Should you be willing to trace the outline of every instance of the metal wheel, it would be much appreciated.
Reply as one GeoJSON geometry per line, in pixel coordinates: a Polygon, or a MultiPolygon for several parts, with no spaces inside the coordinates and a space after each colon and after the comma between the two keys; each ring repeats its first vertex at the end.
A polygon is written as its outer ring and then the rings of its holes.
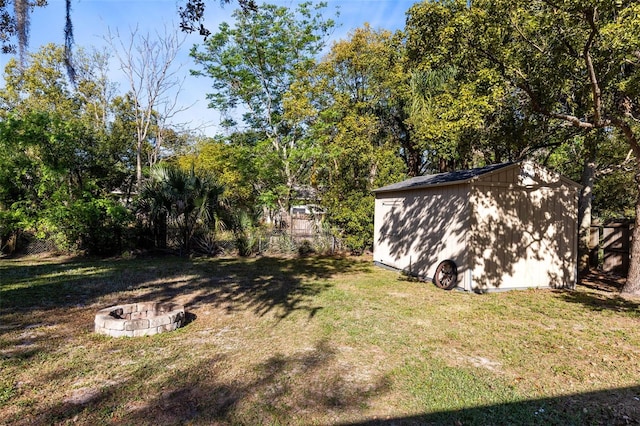
{"type": "Polygon", "coordinates": [[[457,284],[457,267],[455,263],[451,260],[446,260],[441,262],[438,266],[436,270],[434,280],[434,284],[438,287],[447,290],[453,289],[457,284]]]}

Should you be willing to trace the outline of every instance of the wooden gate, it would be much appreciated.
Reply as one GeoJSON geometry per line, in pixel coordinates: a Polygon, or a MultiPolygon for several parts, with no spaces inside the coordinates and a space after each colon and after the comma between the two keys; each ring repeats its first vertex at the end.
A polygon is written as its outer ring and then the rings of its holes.
{"type": "Polygon", "coordinates": [[[630,252],[632,232],[633,227],[631,221],[625,220],[611,222],[598,226],[591,226],[590,257],[590,262],[592,267],[599,267],[605,272],[610,272],[625,275],[628,273],[630,258],[630,252]]]}

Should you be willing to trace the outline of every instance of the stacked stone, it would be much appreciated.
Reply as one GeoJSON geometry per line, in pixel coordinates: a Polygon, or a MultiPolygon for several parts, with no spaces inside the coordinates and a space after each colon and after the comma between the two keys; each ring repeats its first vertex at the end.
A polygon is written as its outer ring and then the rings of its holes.
{"type": "Polygon", "coordinates": [[[95,317],[95,332],[115,337],[134,337],[154,335],[160,333],[174,330],[178,328],[183,324],[185,316],[184,307],[181,305],[170,303],[164,303],[147,302],[143,303],[138,303],[114,306],[100,310],[95,317]]]}

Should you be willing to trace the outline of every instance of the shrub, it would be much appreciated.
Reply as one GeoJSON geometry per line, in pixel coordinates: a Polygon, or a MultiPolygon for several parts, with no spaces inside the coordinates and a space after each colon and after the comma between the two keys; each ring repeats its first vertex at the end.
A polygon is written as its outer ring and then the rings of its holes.
{"type": "Polygon", "coordinates": [[[113,254],[121,252],[124,248],[123,243],[126,239],[125,232],[132,220],[131,214],[125,207],[110,199],[104,198],[90,198],[77,200],[68,204],[58,203],[51,204],[44,213],[39,225],[39,231],[50,234],[57,246],[65,250],[74,251],[85,251],[91,254],[113,254]]]}
{"type": "Polygon", "coordinates": [[[310,241],[305,239],[298,246],[298,252],[299,256],[303,257],[315,253],[315,249],[310,241]]]}

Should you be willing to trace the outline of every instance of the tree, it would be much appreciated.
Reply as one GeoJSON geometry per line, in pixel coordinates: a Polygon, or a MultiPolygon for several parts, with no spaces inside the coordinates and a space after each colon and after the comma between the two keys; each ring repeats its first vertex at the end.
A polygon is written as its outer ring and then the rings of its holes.
{"type": "MultiPolygon", "coordinates": [[[[35,7],[42,7],[47,5],[47,0],[13,0],[13,14],[9,9],[11,0],[0,0],[0,50],[5,54],[19,52],[22,63],[26,54],[29,40],[30,22],[30,12],[35,7]],[[17,37],[17,45],[12,41],[13,37],[17,37]]],[[[180,26],[182,31],[189,33],[197,31],[206,38],[210,33],[203,24],[204,18],[205,0],[187,0],[184,6],[179,7],[178,12],[181,22],[180,26]]],[[[74,83],[76,72],[72,55],[74,45],[73,24],[71,14],[71,0],[65,0],[65,16],[64,33],[65,37],[64,62],[68,77],[74,83]]],[[[238,0],[239,6],[246,12],[256,10],[257,6],[253,0],[238,0]]],[[[231,0],[219,0],[220,5],[228,4],[231,0]]]]}
{"type": "MultiPolygon", "coordinates": [[[[34,7],[42,7],[47,5],[47,0],[37,0],[33,1],[25,0],[0,0],[0,48],[3,54],[15,53],[19,52],[20,62],[22,65],[26,56],[29,39],[30,23],[30,13],[34,7]],[[13,14],[9,9],[10,3],[13,3],[13,14]],[[17,44],[13,41],[14,37],[17,39],[17,44]]],[[[71,17],[71,0],[65,0],[66,12],[64,30],[65,39],[64,58],[64,62],[67,74],[71,81],[75,81],[75,70],[72,59],[73,37],[73,27],[71,17]]]]}
{"type": "MultiPolygon", "coordinates": [[[[136,27],[125,41],[118,33],[109,36],[108,40],[120,64],[120,69],[124,72],[129,84],[129,96],[133,104],[133,108],[136,138],[136,184],[138,188],[142,187],[144,150],[154,123],[163,123],[185,109],[177,106],[177,98],[184,79],[179,76],[180,66],[175,67],[175,59],[185,40],[174,33],[156,34],[156,38],[152,38],[150,34],[139,34],[136,27]],[[119,41],[117,46],[115,38],[119,41]]],[[[161,141],[156,137],[157,143],[161,141]]]]}
{"type": "Polygon", "coordinates": [[[311,165],[308,149],[312,141],[307,138],[301,122],[286,119],[283,108],[283,97],[300,70],[309,68],[324,45],[324,39],[334,24],[332,20],[324,20],[320,11],[325,4],[313,6],[309,3],[300,3],[295,11],[271,5],[263,5],[254,13],[249,14],[239,11],[234,12],[235,23],[233,27],[226,23],[221,24],[217,33],[211,36],[203,47],[195,46],[191,53],[195,61],[202,68],[192,73],[213,79],[213,92],[207,95],[210,100],[210,107],[220,109],[227,118],[227,125],[234,126],[233,114],[241,108],[243,113],[242,120],[252,131],[262,134],[265,138],[259,142],[263,164],[258,177],[264,179],[262,196],[264,201],[271,199],[279,216],[286,220],[291,202],[295,197],[295,190],[311,165]]]}
{"type": "Polygon", "coordinates": [[[36,110],[51,111],[56,111],[70,118],[80,114],[79,106],[73,98],[74,91],[69,82],[65,73],[64,62],[64,49],[54,44],[49,44],[41,47],[39,51],[27,56],[22,64],[13,58],[8,61],[4,71],[5,86],[0,91],[0,109],[2,114],[19,113],[36,110]]]}
{"type": "MultiPolygon", "coordinates": [[[[431,171],[448,171],[458,168],[467,168],[493,159],[484,157],[480,141],[487,132],[488,119],[500,116],[501,109],[511,96],[512,92],[495,71],[474,67],[472,49],[466,42],[468,29],[467,2],[455,1],[424,2],[414,5],[408,12],[407,24],[405,29],[406,43],[407,68],[411,74],[411,110],[409,122],[414,129],[419,144],[431,171]]],[[[497,148],[494,152],[504,151],[497,148]]]]}
{"type": "MultiPolygon", "coordinates": [[[[14,53],[18,50],[23,58],[28,44],[28,40],[30,25],[30,12],[35,7],[41,7],[47,5],[46,0],[39,0],[32,2],[25,0],[4,0],[0,2],[0,40],[2,53],[14,53]],[[13,40],[13,37],[17,38],[17,46],[13,40]],[[9,10],[12,3],[13,5],[13,10],[9,10]]],[[[67,1],[67,8],[70,9],[70,5],[67,1]]]]}
{"type": "Polygon", "coordinates": [[[22,230],[34,231],[38,235],[53,238],[61,248],[88,250],[93,253],[106,253],[120,245],[120,233],[127,219],[123,208],[109,198],[99,184],[104,172],[100,167],[91,146],[97,145],[90,128],[80,119],[70,120],[55,112],[34,111],[18,116],[11,116],[0,122],[0,147],[4,155],[0,162],[0,218],[10,219],[0,224],[0,234],[22,230]],[[6,212],[13,213],[7,217],[6,212]]]}
{"type": "MultiPolygon", "coordinates": [[[[206,39],[211,33],[204,25],[204,15],[206,6],[206,2],[203,0],[187,0],[185,4],[179,7],[178,12],[181,20],[180,27],[182,31],[189,33],[197,32],[206,39]]],[[[238,0],[238,4],[245,13],[255,11],[257,10],[257,6],[254,0],[238,0]]],[[[229,4],[232,0],[219,0],[219,5],[229,4]]]]}
{"type": "MultiPolygon", "coordinates": [[[[43,7],[47,5],[47,0],[37,0],[33,1],[23,0],[1,0],[0,5],[0,47],[3,53],[14,53],[19,50],[21,58],[26,52],[30,27],[30,12],[35,7],[43,7]],[[17,45],[11,40],[17,37],[17,45]],[[13,12],[9,9],[13,2],[13,12]]],[[[178,14],[181,20],[181,30],[190,33],[196,31],[205,37],[211,33],[204,27],[205,0],[187,0],[185,4],[178,8],[178,14]]],[[[65,63],[68,67],[69,77],[73,79],[74,70],[71,61],[71,50],[73,46],[73,25],[71,17],[71,0],[65,0],[65,8],[66,12],[64,29],[65,37],[65,63]]],[[[257,7],[254,0],[238,0],[239,6],[245,11],[254,11],[257,7]]],[[[220,5],[228,4],[232,0],[219,0],[220,5]]]]}
{"type": "MultiPolygon", "coordinates": [[[[496,1],[483,0],[470,3],[461,0],[442,3],[449,9],[455,9],[454,17],[455,27],[447,26],[448,32],[438,32],[439,37],[447,36],[447,43],[440,48],[447,52],[456,51],[465,53],[465,57],[456,59],[464,69],[499,77],[516,89],[531,112],[571,127],[586,134],[583,183],[584,187],[580,206],[582,235],[586,235],[597,157],[602,140],[597,136],[613,132],[619,134],[626,142],[635,157],[638,171],[640,171],[640,145],[638,139],[638,120],[639,116],[637,82],[640,63],[640,37],[638,17],[640,6],[636,1],[602,2],[590,2],[582,0],[570,0],[559,3],[541,0],[531,1],[496,1]]],[[[432,34],[423,24],[429,12],[429,3],[421,3],[411,8],[408,26],[413,27],[417,46],[428,41],[432,34]]],[[[640,294],[640,226],[636,226],[632,254],[634,258],[624,292],[640,294]]],[[[640,198],[638,198],[636,219],[640,225],[640,198]]],[[[640,188],[640,173],[636,186],[640,188]]]]}
{"type": "Polygon", "coordinates": [[[258,204],[258,196],[261,190],[260,183],[256,178],[258,172],[257,167],[258,163],[256,158],[260,156],[260,152],[256,148],[256,141],[259,136],[250,132],[235,133],[227,137],[203,138],[193,147],[191,152],[178,158],[178,163],[182,169],[193,168],[196,173],[201,174],[209,173],[215,176],[217,184],[221,185],[224,189],[223,197],[233,211],[239,211],[252,212],[258,204]]]}
{"type": "Polygon", "coordinates": [[[113,117],[112,106],[117,90],[116,84],[110,80],[110,65],[112,54],[106,47],[100,50],[79,48],[75,55],[76,76],[74,90],[83,109],[83,113],[96,129],[106,132],[113,117]]]}
{"type": "Polygon", "coordinates": [[[97,109],[109,110],[108,100],[100,98],[110,84],[107,79],[94,79],[95,71],[101,69],[103,62],[95,56],[81,54],[77,56],[81,70],[74,86],[69,82],[64,69],[64,48],[48,44],[33,54],[29,54],[21,67],[15,60],[10,60],[5,70],[6,87],[0,91],[0,144],[3,154],[0,176],[0,212],[13,211],[11,219],[19,219],[17,227],[55,237],[62,246],[102,252],[110,246],[117,234],[125,218],[109,197],[109,193],[121,184],[120,177],[114,172],[122,154],[118,147],[109,143],[104,117],[108,112],[96,114],[97,109]]]}
{"type": "Polygon", "coordinates": [[[371,247],[373,242],[373,189],[405,176],[405,168],[398,154],[412,143],[412,135],[406,123],[407,77],[403,70],[402,49],[397,36],[387,31],[376,31],[367,26],[352,31],[348,39],[334,43],[329,53],[312,70],[301,70],[298,78],[285,97],[285,116],[303,122],[316,142],[312,155],[314,159],[309,182],[320,192],[321,205],[325,208],[329,222],[340,230],[347,245],[353,252],[360,252],[371,247]]]}
{"type": "Polygon", "coordinates": [[[32,120],[37,116],[51,118],[50,129],[60,124],[56,121],[66,122],[69,130],[65,130],[65,141],[71,136],[74,146],[55,147],[55,141],[51,141],[52,147],[51,154],[75,165],[77,176],[87,175],[95,178],[106,175],[119,155],[118,150],[110,146],[106,139],[108,117],[110,114],[112,86],[106,75],[106,57],[99,52],[87,53],[82,51],[76,56],[79,72],[76,85],[72,85],[65,74],[64,59],[64,48],[50,44],[42,47],[38,52],[26,56],[25,63],[21,66],[13,59],[9,61],[5,69],[5,86],[0,92],[0,116],[6,119],[11,118],[15,120],[26,119],[32,120]],[[73,135],[71,129],[78,134],[73,135]]]}

